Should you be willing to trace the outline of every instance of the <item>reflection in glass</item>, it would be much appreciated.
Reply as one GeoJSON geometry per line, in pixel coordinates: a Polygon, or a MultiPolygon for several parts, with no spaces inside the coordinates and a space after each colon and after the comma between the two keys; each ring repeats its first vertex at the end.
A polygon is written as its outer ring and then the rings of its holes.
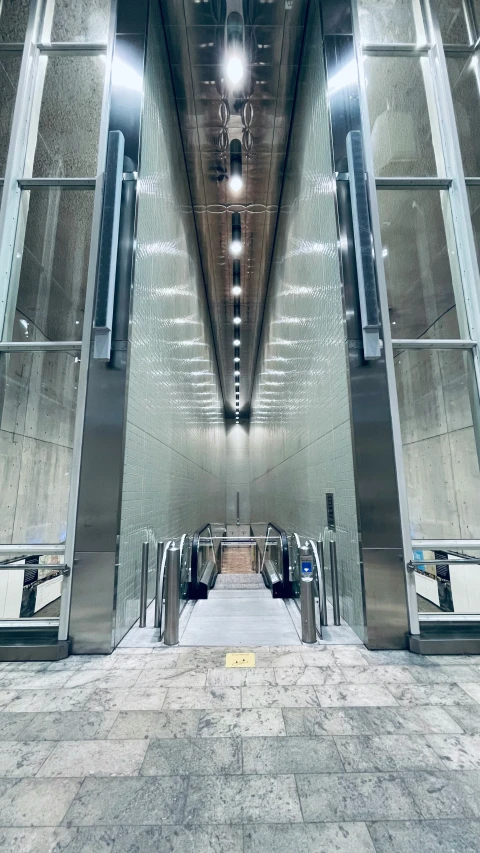
{"type": "Polygon", "coordinates": [[[437,17],[442,37],[444,44],[471,44],[474,40],[467,7],[468,3],[463,0],[430,0],[430,4],[433,12],[437,17]]]}
{"type": "Polygon", "coordinates": [[[450,56],[447,57],[447,65],[450,81],[465,175],[471,177],[480,176],[480,151],[478,143],[480,132],[480,69],[479,56],[476,54],[467,58],[450,56]]]}
{"type": "Polygon", "coordinates": [[[29,618],[42,619],[59,618],[63,576],[58,567],[64,563],[64,555],[44,555],[40,554],[19,558],[19,555],[2,554],[0,558],[0,619],[25,619],[29,618]]]}
{"type": "Polygon", "coordinates": [[[0,52],[0,176],[4,177],[7,156],[16,95],[21,63],[21,55],[16,53],[4,52],[0,52]]]}
{"type": "Polygon", "coordinates": [[[55,0],[51,33],[44,32],[44,39],[53,42],[106,42],[108,34],[108,28],[111,0],[55,0]]]}
{"type": "Polygon", "coordinates": [[[30,7],[30,0],[2,0],[0,7],[0,42],[9,43],[21,43],[24,41],[26,32],[30,7]]]}
{"type": "Polygon", "coordinates": [[[94,192],[69,190],[54,188],[36,188],[23,193],[23,201],[29,205],[24,241],[16,248],[17,257],[21,257],[21,265],[16,306],[28,325],[29,340],[80,340],[82,335],[85,295],[87,281],[94,196],[94,192]]]}
{"type": "Polygon", "coordinates": [[[480,515],[479,511],[480,477],[478,461],[478,396],[476,392],[471,351],[457,350],[411,350],[398,353],[395,358],[395,365],[404,461],[412,538],[457,539],[480,538],[480,515]],[[472,400],[476,409],[472,414],[472,400]]]}
{"type": "Polygon", "coordinates": [[[437,174],[437,168],[425,86],[430,84],[429,70],[426,58],[410,57],[380,57],[366,56],[364,64],[375,172],[379,176],[425,176],[437,174]]]}
{"type": "Polygon", "coordinates": [[[47,64],[40,116],[38,137],[33,170],[33,176],[66,177],[96,176],[98,146],[105,68],[104,56],[42,56],[41,61],[47,64]]]}
{"type": "Polygon", "coordinates": [[[455,304],[454,285],[459,277],[457,254],[448,248],[446,222],[451,233],[448,191],[416,189],[412,190],[379,190],[377,194],[379,209],[384,261],[388,292],[389,314],[393,338],[417,338],[422,336],[456,338],[460,337],[455,304]],[[448,334],[444,329],[448,322],[448,334]]]}
{"type": "Polygon", "coordinates": [[[65,539],[78,378],[79,360],[74,354],[59,352],[19,352],[0,355],[0,463],[2,474],[2,488],[0,498],[0,542],[5,543],[60,543],[65,539]]]}
{"type": "Polygon", "coordinates": [[[359,0],[358,8],[360,29],[362,42],[366,44],[395,43],[406,43],[420,45],[425,44],[425,35],[420,6],[417,0],[359,0]]]}

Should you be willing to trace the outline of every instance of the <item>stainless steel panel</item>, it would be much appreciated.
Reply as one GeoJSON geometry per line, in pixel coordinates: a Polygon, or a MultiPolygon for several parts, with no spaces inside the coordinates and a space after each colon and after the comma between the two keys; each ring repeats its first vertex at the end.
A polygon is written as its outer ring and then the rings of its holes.
{"type": "Polygon", "coordinates": [[[366,630],[365,644],[371,649],[402,649],[407,647],[408,621],[405,600],[405,581],[402,549],[373,548],[363,548],[363,567],[365,590],[366,630]]]}
{"type": "Polygon", "coordinates": [[[76,552],[73,574],[72,605],[70,621],[70,636],[73,654],[109,654],[113,649],[112,631],[113,627],[116,551],[99,551],[95,552],[76,552]]]}

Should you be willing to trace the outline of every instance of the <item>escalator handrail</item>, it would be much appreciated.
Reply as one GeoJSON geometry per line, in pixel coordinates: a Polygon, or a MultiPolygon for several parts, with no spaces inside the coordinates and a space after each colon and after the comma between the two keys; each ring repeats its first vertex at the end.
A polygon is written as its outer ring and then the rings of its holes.
{"type": "MultiPolygon", "coordinates": [[[[206,530],[209,530],[213,545],[213,534],[211,524],[207,523],[197,530],[193,535],[192,540],[191,563],[191,575],[190,579],[193,590],[196,590],[198,585],[198,554],[201,534],[206,530]]],[[[213,546],[213,558],[216,566],[216,560],[215,549],[213,546]]]]}
{"type": "MultiPolygon", "coordinates": [[[[290,565],[288,539],[285,530],[279,528],[274,523],[270,522],[267,524],[266,537],[267,537],[266,542],[268,541],[268,534],[270,529],[275,530],[279,535],[281,543],[282,558],[281,565],[281,572],[283,587],[283,594],[286,598],[290,596],[290,565]]],[[[266,544],[265,548],[264,557],[266,550],[266,544]]]]}

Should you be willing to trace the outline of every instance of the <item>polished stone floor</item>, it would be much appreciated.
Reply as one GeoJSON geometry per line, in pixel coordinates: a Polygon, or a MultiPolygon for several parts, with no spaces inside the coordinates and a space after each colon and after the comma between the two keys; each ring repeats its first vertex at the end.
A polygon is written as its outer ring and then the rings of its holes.
{"type": "Polygon", "coordinates": [[[480,849],[480,658],[422,658],[403,652],[369,652],[363,646],[257,647],[255,669],[226,669],[224,648],[125,648],[108,657],[75,657],[53,664],[0,664],[0,853],[252,853],[477,853],[480,849]]]}

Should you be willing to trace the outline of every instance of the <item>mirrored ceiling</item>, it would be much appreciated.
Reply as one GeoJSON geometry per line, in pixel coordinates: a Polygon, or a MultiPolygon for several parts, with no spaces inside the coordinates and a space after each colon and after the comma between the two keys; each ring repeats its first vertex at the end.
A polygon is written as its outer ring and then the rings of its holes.
{"type": "Polygon", "coordinates": [[[161,4],[198,236],[201,257],[218,359],[227,417],[247,416],[260,333],[286,156],[308,0],[162,0],[161,4]]]}

